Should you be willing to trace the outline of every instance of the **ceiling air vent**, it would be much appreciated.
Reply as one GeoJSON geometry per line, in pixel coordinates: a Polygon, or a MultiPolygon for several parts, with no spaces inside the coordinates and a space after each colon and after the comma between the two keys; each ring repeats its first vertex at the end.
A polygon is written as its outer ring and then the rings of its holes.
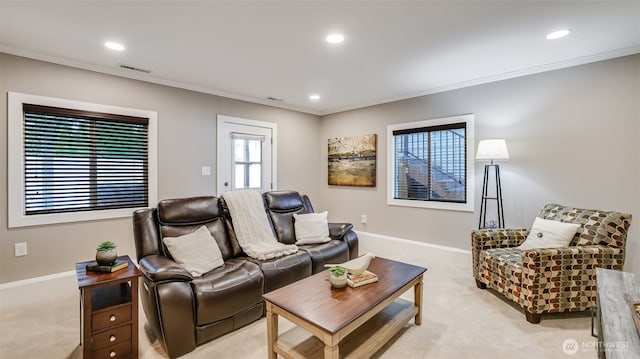
{"type": "Polygon", "coordinates": [[[266,97],[267,99],[271,101],[282,102],[285,100],[273,97],[266,97]]]}
{"type": "Polygon", "coordinates": [[[136,71],[149,74],[152,71],[144,69],[131,66],[122,64],[118,66],[124,69],[136,71]]]}

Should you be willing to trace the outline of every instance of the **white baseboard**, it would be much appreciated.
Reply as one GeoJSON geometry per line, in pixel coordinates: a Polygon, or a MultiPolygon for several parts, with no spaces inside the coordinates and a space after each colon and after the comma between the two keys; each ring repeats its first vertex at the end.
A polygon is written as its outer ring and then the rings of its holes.
{"type": "Polygon", "coordinates": [[[404,244],[408,244],[421,246],[431,248],[452,252],[458,253],[471,254],[471,251],[463,249],[452,247],[428,243],[411,240],[395,237],[373,233],[361,231],[355,231],[359,238],[366,240],[368,238],[399,242],[404,244]]]}
{"type": "Polygon", "coordinates": [[[42,276],[21,280],[0,284],[0,290],[3,290],[22,286],[37,283],[51,280],[65,277],[69,276],[73,276],[77,273],[74,270],[58,273],[42,276]]]}

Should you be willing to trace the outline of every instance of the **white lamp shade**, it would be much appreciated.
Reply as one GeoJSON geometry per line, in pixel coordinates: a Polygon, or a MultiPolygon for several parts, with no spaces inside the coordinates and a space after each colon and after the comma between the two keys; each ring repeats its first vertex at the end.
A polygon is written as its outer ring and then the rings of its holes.
{"type": "Polygon", "coordinates": [[[476,156],[476,160],[509,160],[509,155],[505,140],[503,139],[489,139],[487,140],[480,140],[478,146],[476,156]]]}

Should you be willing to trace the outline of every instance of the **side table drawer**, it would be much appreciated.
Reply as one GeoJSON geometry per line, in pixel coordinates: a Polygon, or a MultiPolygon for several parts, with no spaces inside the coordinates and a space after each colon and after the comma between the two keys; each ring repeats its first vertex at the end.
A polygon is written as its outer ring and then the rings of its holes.
{"type": "Polygon", "coordinates": [[[127,341],[130,341],[132,332],[131,331],[131,324],[122,326],[108,329],[105,331],[98,334],[93,335],[91,339],[91,346],[93,351],[117,344],[127,341]]]}
{"type": "Polygon", "coordinates": [[[130,303],[125,305],[108,308],[100,311],[94,312],[92,315],[92,321],[91,323],[92,331],[95,332],[105,328],[118,326],[131,320],[131,315],[132,307],[130,303]]]}
{"type": "Polygon", "coordinates": [[[93,352],[92,355],[92,359],[100,359],[123,358],[127,358],[131,357],[131,342],[126,342],[118,344],[93,352]]]}

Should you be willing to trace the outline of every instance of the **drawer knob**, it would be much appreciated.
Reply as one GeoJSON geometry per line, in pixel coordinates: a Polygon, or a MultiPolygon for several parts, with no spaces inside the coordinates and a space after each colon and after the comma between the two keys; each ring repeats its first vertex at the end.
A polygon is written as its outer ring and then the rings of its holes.
{"type": "Polygon", "coordinates": [[[112,323],[113,322],[116,321],[116,317],[115,315],[111,315],[109,319],[112,323]]]}
{"type": "Polygon", "coordinates": [[[115,351],[111,351],[109,355],[110,358],[112,358],[116,357],[116,353],[115,351]]]}
{"type": "Polygon", "coordinates": [[[114,342],[116,339],[117,338],[113,335],[111,335],[109,339],[110,342],[114,342]]]}

